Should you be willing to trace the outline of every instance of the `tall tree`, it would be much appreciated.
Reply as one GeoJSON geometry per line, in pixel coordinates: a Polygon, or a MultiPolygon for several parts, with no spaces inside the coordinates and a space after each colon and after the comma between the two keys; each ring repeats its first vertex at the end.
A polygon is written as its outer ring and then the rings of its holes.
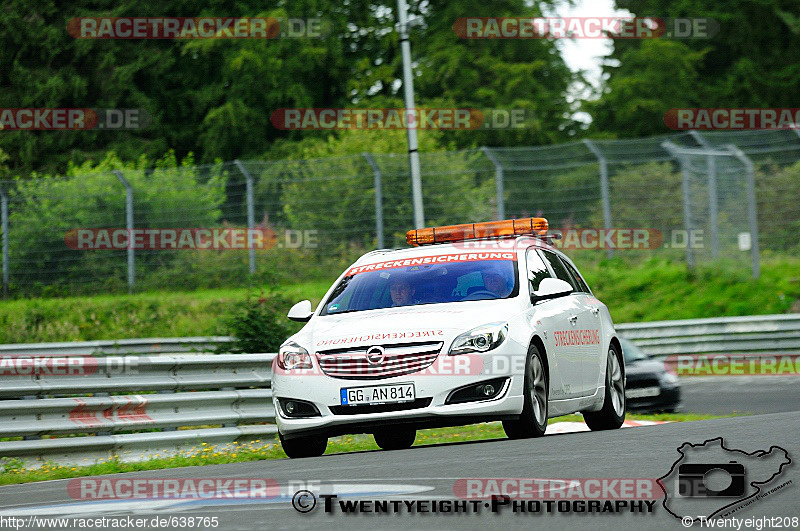
{"type": "Polygon", "coordinates": [[[668,132],[662,118],[668,109],[683,107],[796,107],[800,97],[800,4],[795,0],[616,0],[616,7],[629,10],[637,16],[649,16],[663,18],[711,18],[719,23],[719,32],[706,39],[700,38],[681,40],[614,40],[614,53],[603,69],[608,79],[598,100],[585,103],[593,119],[592,130],[622,136],[638,136],[668,132]]]}

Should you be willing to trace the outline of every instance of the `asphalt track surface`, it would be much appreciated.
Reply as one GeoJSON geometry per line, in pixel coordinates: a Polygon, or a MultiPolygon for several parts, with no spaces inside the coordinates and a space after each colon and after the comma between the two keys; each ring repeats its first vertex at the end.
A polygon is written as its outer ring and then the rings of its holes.
{"type": "Polygon", "coordinates": [[[733,414],[755,414],[800,411],[800,376],[757,375],[749,376],[686,377],[681,379],[683,394],[683,411],[718,415],[733,414]]]}
{"type": "MultiPolygon", "coordinates": [[[[0,527],[7,516],[123,517],[128,515],[149,520],[155,516],[219,517],[219,529],[313,529],[337,527],[345,529],[421,528],[432,529],[506,527],[510,528],[585,529],[685,529],[680,520],[669,514],[657,499],[652,513],[633,513],[624,508],[619,514],[515,513],[506,507],[494,512],[482,505],[478,514],[411,514],[404,510],[399,514],[373,514],[343,515],[336,505],[334,514],[325,513],[321,501],[310,513],[299,513],[290,502],[299,482],[339,495],[341,500],[456,500],[453,487],[459,478],[658,478],[668,473],[680,455],[676,450],[685,442],[696,444],[721,436],[727,447],[752,452],[780,445],[793,460],[768,486],[792,483],[736,512],[736,518],[800,517],[800,404],[797,399],[798,379],[759,377],[755,387],[770,397],[769,387],[796,411],[642,427],[603,432],[558,434],[531,440],[514,441],[503,439],[438,445],[391,452],[376,451],[334,455],[302,460],[277,460],[126,474],[125,478],[274,478],[281,487],[281,495],[275,499],[164,501],[76,501],[67,494],[67,480],[0,487],[0,527]]],[[[715,390],[720,407],[736,408],[737,384],[707,380],[687,384],[686,404],[715,390]]],[[[771,399],[765,403],[766,408],[776,408],[779,404],[771,399]]],[[[751,394],[749,404],[757,406],[757,394],[751,394]]]]}

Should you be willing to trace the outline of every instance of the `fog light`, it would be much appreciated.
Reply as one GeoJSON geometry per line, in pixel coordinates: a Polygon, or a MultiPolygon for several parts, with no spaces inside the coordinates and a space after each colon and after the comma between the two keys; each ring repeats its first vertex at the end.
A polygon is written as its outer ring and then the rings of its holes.
{"type": "Polygon", "coordinates": [[[320,412],[314,404],[297,399],[289,399],[279,398],[278,401],[280,406],[280,410],[285,417],[294,418],[300,418],[320,416],[320,412]]]}
{"type": "Polygon", "coordinates": [[[497,378],[476,384],[471,384],[457,389],[451,392],[445,401],[446,404],[453,404],[488,400],[497,398],[508,382],[508,377],[503,378],[497,378]]]}

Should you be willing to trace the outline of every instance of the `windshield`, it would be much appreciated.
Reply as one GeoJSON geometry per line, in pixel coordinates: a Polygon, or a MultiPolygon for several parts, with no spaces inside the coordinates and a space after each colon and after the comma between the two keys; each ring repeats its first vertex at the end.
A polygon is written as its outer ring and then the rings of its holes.
{"type": "Polygon", "coordinates": [[[648,356],[630,341],[626,339],[619,339],[622,347],[624,360],[627,362],[632,362],[640,360],[648,359],[648,356]]]}
{"type": "Polygon", "coordinates": [[[480,300],[509,298],[518,295],[517,261],[505,259],[420,265],[362,272],[344,277],[334,290],[324,305],[321,315],[326,315],[393,307],[480,300]]]}

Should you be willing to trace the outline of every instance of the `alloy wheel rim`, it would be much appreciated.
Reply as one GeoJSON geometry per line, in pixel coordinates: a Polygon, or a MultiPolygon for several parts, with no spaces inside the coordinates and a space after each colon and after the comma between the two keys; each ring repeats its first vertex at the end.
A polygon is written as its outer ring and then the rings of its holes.
{"type": "Polygon", "coordinates": [[[608,363],[610,375],[610,384],[609,389],[614,410],[617,416],[621,416],[624,410],[625,402],[624,387],[622,373],[618,358],[615,352],[610,349],[608,353],[608,363]]]}
{"type": "Polygon", "coordinates": [[[531,388],[530,393],[534,414],[537,424],[541,425],[545,423],[546,417],[547,400],[546,391],[546,386],[543,366],[540,360],[537,356],[533,355],[529,367],[529,372],[528,376],[531,383],[531,388]]]}

